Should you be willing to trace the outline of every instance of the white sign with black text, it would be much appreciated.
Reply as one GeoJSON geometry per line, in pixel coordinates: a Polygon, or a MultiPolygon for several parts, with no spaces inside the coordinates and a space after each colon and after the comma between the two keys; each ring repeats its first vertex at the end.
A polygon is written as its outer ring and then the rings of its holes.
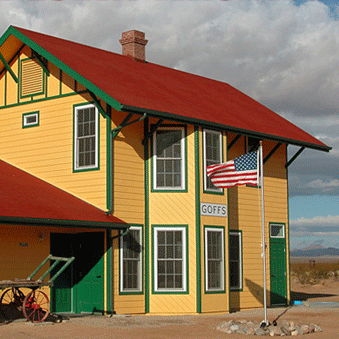
{"type": "Polygon", "coordinates": [[[208,216],[223,217],[227,217],[227,205],[222,204],[202,203],[201,201],[200,211],[201,215],[208,216]]]}

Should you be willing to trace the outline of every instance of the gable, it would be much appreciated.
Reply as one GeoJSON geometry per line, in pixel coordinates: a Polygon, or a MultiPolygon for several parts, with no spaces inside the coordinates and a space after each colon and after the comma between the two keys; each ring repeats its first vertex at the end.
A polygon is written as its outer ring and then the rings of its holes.
{"type": "Polygon", "coordinates": [[[329,147],[264,106],[228,84],[150,63],[135,62],[131,58],[80,44],[11,26],[0,41],[3,45],[7,43],[6,39],[14,35],[24,43],[72,77],[118,111],[127,111],[137,113],[147,113],[151,116],[215,128],[224,129],[234,132],[321,150],[329,151],[329,147]]]}

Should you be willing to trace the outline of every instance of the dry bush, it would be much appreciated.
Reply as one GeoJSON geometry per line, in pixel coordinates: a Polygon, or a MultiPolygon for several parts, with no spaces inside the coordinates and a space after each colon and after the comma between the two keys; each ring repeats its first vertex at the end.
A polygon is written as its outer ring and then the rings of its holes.
{"type": "Polygon", "coordinates": [[[304,262],[300,261],[291,263],[291,273],[292,277],[296,277],[301,284],[311,284],[309,285],[319,284],[323,279],[327,279],[331,277],[334,279],[339,280],[339,262],[323,261],[313,261],[305,260],[304,262]]]}

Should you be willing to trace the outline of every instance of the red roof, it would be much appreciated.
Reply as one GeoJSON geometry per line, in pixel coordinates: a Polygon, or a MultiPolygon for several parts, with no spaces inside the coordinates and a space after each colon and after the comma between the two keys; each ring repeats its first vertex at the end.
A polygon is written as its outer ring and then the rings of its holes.
{"type": "Polygon", "coordinates": [[[3,222],[35,224],[54,225],[72,225],[84,227],[128,228],[125,222],[113,216],[106,215],[105,212],[58,188],[43,181],[1,160],[0,161],[0,224],[3,222]]]}
{"type": "Polygon", "coordinates": [[[331,149],[323,143],[261,104],[228,84],[218,81],[161,66],[148,62],[138,62],[129,57],[42,34],[17,27],[10,27],[6,34],[12,34],[50,61],[75,78],[87,88],[118,110],[126,110],[130,109],[140,112],[147,112],[154,116],[184,121],[209,127],[214,127],[241,133],[327,151],[331,149]],[[110,99],[116,104],[113,106],[110,99]]]}

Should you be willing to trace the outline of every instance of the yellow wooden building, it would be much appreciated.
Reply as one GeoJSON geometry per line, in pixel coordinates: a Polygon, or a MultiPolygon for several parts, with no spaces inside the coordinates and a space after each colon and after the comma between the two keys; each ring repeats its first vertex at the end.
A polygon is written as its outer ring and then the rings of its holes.
{"type": "Polygon", "coordinates": [[[289,304],[289,276],[288,167],[305,147],[328,152],[329,147],[228,84],[157,65],[145,60],[145,34],[134,30],[122,34],[122,55],[11,26],[0,39],[0,177],[0,240],[0,279],[26,278],[49,253],[60,256],[75,256],[74,264],[57,281],[49,293],[53,312],[65,313],[98,312],[124,314],[185,314],[222,312],[263,306],[263,276],[260,187],[239,186],[226,189],[217,189],[206,175],[206,166],[235,158],[257,148],[259,140],[263,140],[264,160],[267,296],[269,305],[289,304]],[[300,150],[289,162],[287,156],[288,145],[300,146],[300,150]]]}

